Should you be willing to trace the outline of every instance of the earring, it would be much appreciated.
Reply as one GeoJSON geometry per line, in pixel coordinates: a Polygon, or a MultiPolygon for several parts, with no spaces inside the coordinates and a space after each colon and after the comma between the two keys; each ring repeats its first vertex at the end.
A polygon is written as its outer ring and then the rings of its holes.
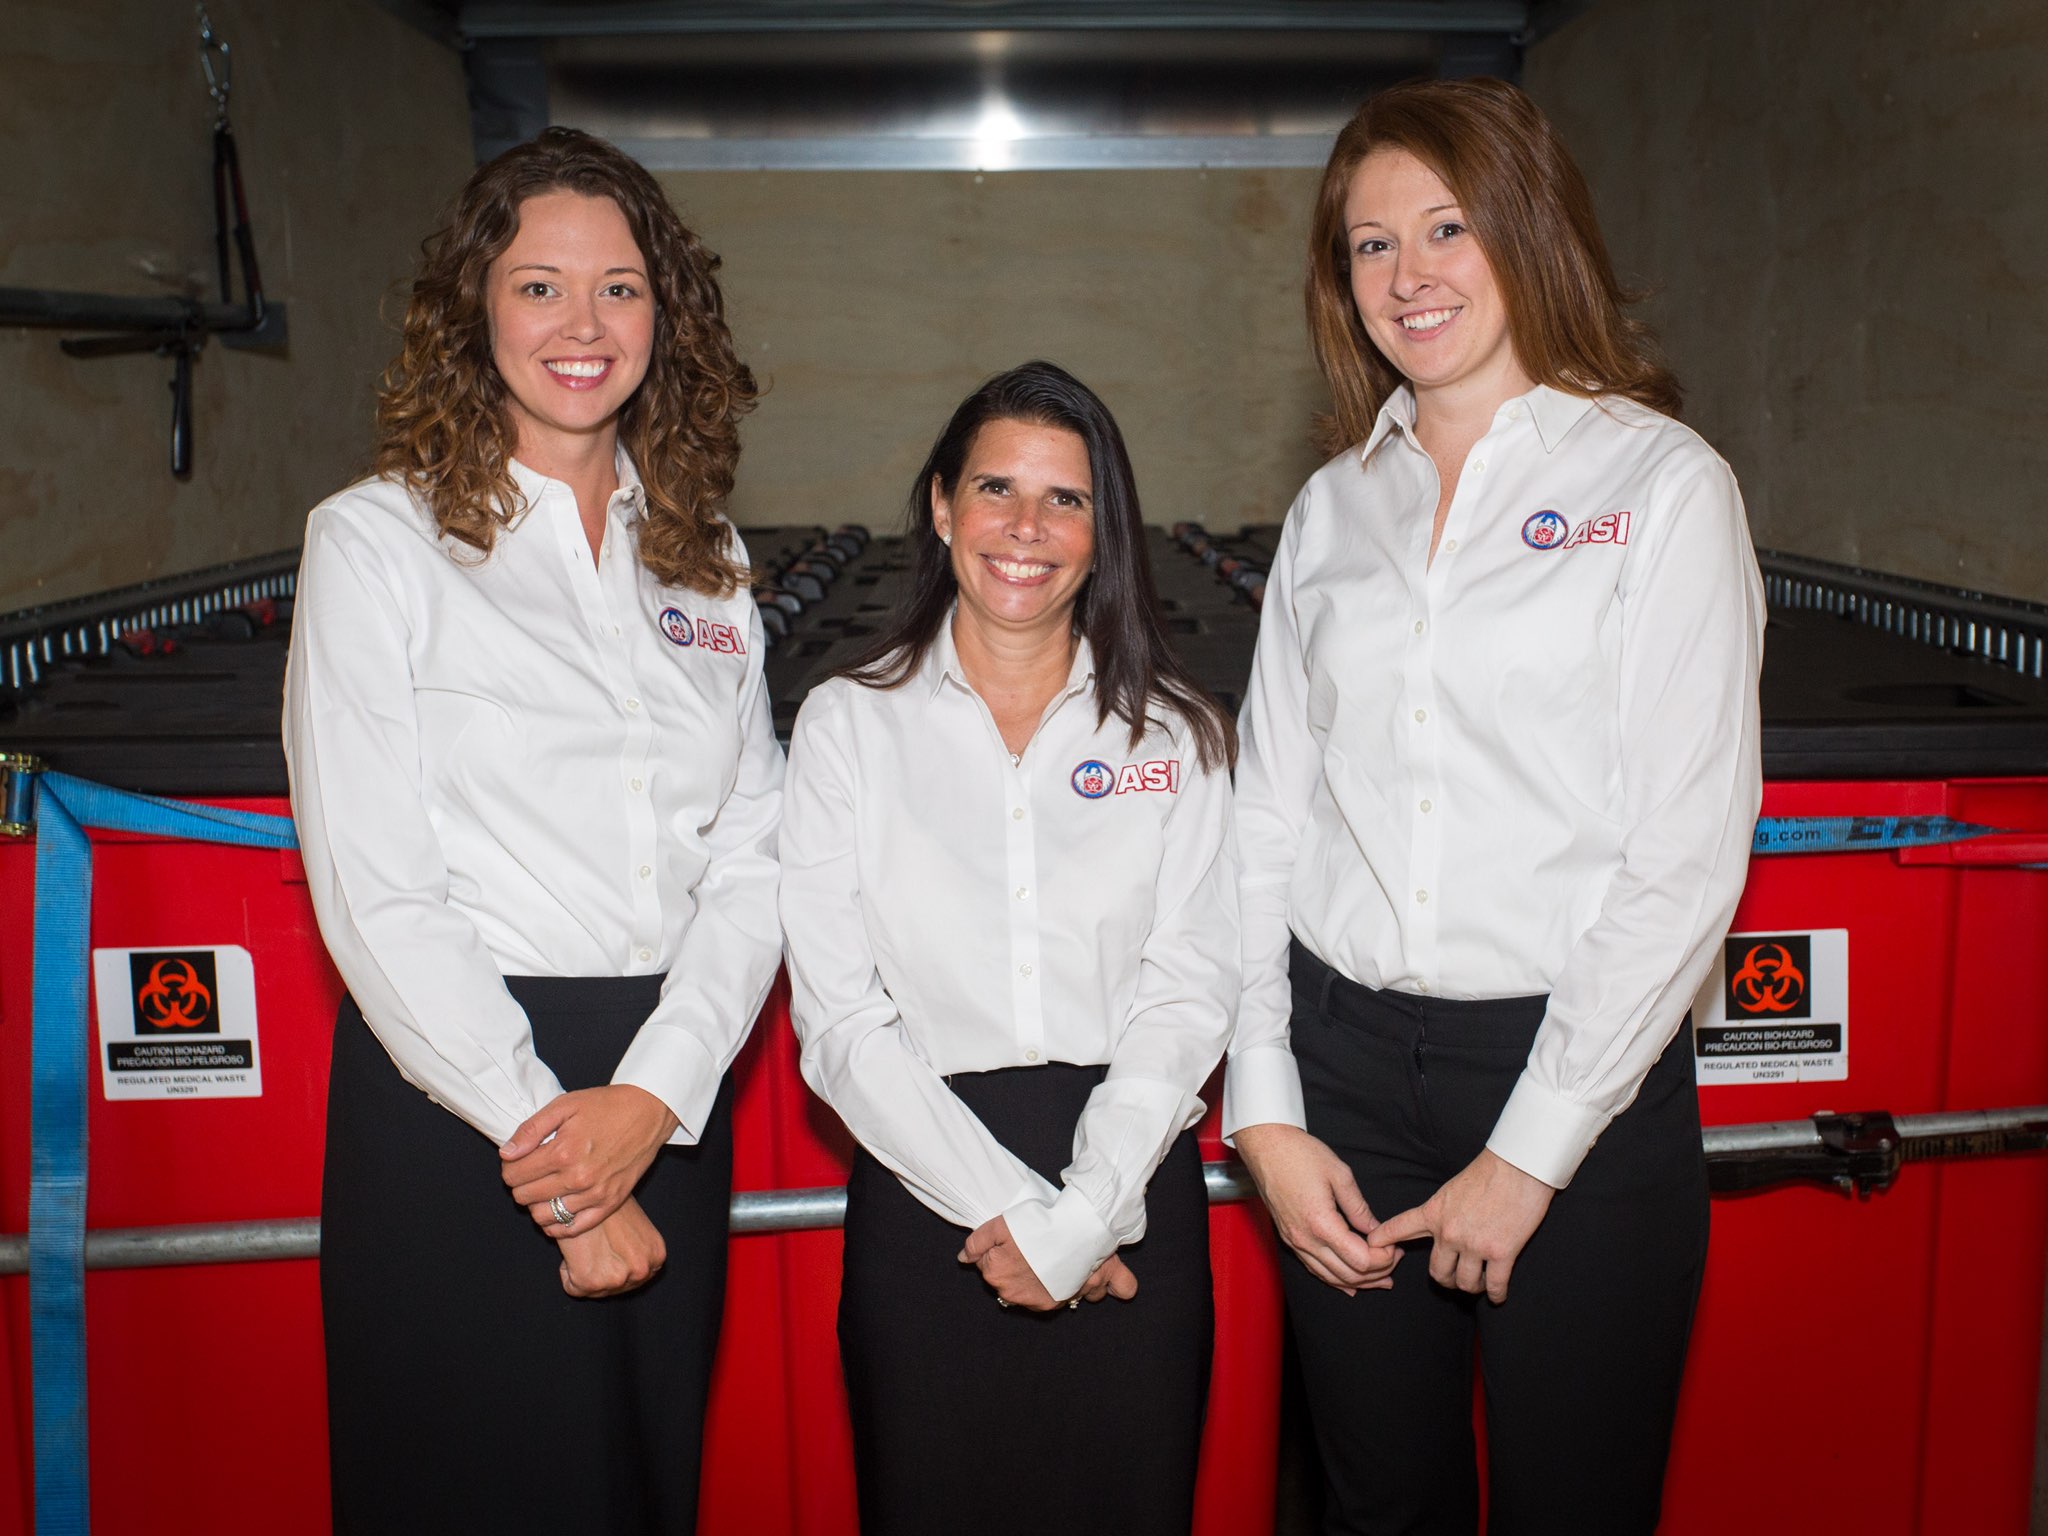
{"type": "Polygon", "coordinates": [[[950,532],[941,532],[939,536],[942,543],[950,549],[952,542],[950,532]]]}

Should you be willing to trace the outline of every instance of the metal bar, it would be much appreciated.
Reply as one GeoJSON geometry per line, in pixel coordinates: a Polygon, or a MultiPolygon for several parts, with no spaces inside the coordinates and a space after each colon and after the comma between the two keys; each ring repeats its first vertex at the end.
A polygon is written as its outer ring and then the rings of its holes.
{"type": "Polygon", "coordinates": [[[51,327],[92,331],[177,331],[195,320],[210,332],[251,327],[252,315],[249,307],[171,297],[129,296],[40,289],[0,288],[0,325],[51,327]]]}
{"type": "MultiPolygon", "coordinates": [[[[314,1258],[319,1252],[319,1218],[288,1219],[100,1230],[86,1235],[86,1268],[117,1269],[314,1258]]],[[[731,1197],[730,1231],[737,1236],[837,1228],[844,1223],[846,1196],[842,1187],[830,1186],[789,1190],[742,1192],[731,1197]]],[[[1250,1177],[1233,1161],[1208,1162],[1203,1170],[1211,1204],[1233,1203],[1250,1199],[1254,1192],[1250,1177]]],[[[0,1276],[26,1272],[28,1239],[22,1234],[0,1234],[0,1276]]]]}
{"type": "MultiPolygon", "coordinates": [[[[1941,1137],[1966,1137],[2021,1130],[2048,1119],[2048,1105],[1993,1110],[1894,1116],[1895,1127],[1904,1140],[1941,1137]]],[[[1708,1157],[1814,1149],[1824,1144],[1814,1119],[1708,1127],[1703,1130],[1703,1146],[1708,1157]]]]}
{"type": "Polygon", "coordinates": [[[474,0],[460,8],[457,26],[467,40],[489,39],[797,32],[1108,30],[1376,31],[1521,35],[1531,22],[1528,0],[1355,0],[1339,7],[1320,0],[1273,0],[1264,4],[1237,0],[1066,0],[990,0],[967,7],[940,0],[842,0],[831,5],[812,0],[659,0],[564,7],[507,0],[474,0]]]}
{"type": "MultiPolygon", "coordinates": [[[[284,1219],[92,1231],[86,1237],[87,1269],[135,1268],[313,1258],[319,1251],[319,1218],[284,1219]]],[[[736,1236],[836,1228],[844,1224],[846,1198],[843,1187],[828,1186],[788,1190],[738,1192],[731,1199],[730,1230],[736,1236]]],[[[1909,1142],[1951,1137],[1966,1151],[1969,1138],[2022,1130],[2048,1121],[2048,1105],[1983,1111],[1936,1113],[1895,1117],[1899,1134],[1909,1142]]],[[[1702,1141],[1708,1157],[1820,1148],[1823,1142],[1813,1120],[1707,1127],[1702,1141]]],[[[1210,1204],[1252,1201],[1257,1192],[1248,1171],[1232,1159],[1204,1163],[1204,1179],[1210,1204]]],[[[27,1268],[27,1237],[23,1234],[0,1234],[0,1275],[22,1274],[27,1268]]]]}
{"type": "Polygon", "coordinates": [[[736,170],[904,170],[1011,171],[1184,168],[1310,168],[1324,165],[1337,129],[1324,133],[1184,136],[1171,134],[1117,135],[1062,134],[993,140],[971,136],[828,136],[797,138],[644,137],[617,139],[620,148],[653,171],[736,170]]]}

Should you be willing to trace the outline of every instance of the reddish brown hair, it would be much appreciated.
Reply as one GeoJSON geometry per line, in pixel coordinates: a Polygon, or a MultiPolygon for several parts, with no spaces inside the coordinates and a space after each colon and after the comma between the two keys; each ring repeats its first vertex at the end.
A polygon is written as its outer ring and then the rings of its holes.
{"type": "Polygon", "coordinates": [[[744,581],[745,573],[729,553],[720,511],[731,490],[739,451],[737,423],[758,396],[754,380],[734,351],[715,274],[720,262],[681,221],[647,170],[603,140],[573,129],[552,128],[476,170],[457,198],[446,225],[425,241],[403,326],[402,350],[380,380],[376,470],[403,481],[427,502],[442,534],[487,555],[501,529],[525,509],[509,468],[516,441],[504,383],[493,362],[487,297],[489,268],[516,236],[520,207],[531,197],[558,189],[611,200],[619,207],[648,266],[657,318],[648,372],[620,414],[619,435],[643,480],[644,517],[639,530],[639,559],[663,583],[724,597],[744,581]]]}
{"type": "Polygon", "coordinates": [[[1435,172],[1457,199],[1501,289],[1517,361],[1532,381],[1580,396],[1617,394],[1674,417],[1682,399],[1676,379],[1662,363],[1650,328],[1623,312],[1641,296],[1623,290],[1615,277],[1584,178],[1548,120],[1525,93],[1500,79],[1409,81],[1380,93],[1363,105],[1339,134],[1325,168],[1312,223],[1305,294],[1312,348],[1331,391],[1334,410],[1317,424],[1331,454],[1367,439],[1382,403],[1404,380],[1367,338],[1350,289],[1350,254],[1343,207],[1358,166],[1376,149],[1401,148],[1435,172]]]}

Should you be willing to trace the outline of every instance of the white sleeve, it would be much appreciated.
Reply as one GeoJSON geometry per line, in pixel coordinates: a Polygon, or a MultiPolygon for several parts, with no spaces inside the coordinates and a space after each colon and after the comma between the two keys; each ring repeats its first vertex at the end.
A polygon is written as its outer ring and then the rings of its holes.
{"type": "Polygon", "coordinates": [[[999,1142],[908,1042],[898,1012],[877,971],[863,918],[855,814],[877,815],[877,805],[861,806],[844,687],[830,684],[810,694],[799,715],[791,746],[782,837],[781,909],[787,944],[794,1024],[802,1045],[800,1064],[805,1081],[836,1111],[859,1142],[929,1209],[969,1230],[1032,1199],[1051,1205],[1058,1192],[999,1142]]]}
{"type": "Polygon", "coordinates": [[[1303,505],[1299,497],[1284,526],[1264,596],[1250,680],[1241,712],[1235,807],[1242,933],[1243,990],[1227,1068],[1222,1119],[1226,1139],[1244,1127],[1264,1123],[1306,1125],[1299,1075],[1290,1047],[1289,904],[1295,862],[1322,770],[1322,750],[1308,722],[1308,677],[1293,606],[1294,576],[1303,505]]]}
{"type": "Polygon", "coordinates": [[[1638,521],[1621,580],[1620,738],[1624,820],[1620,862],[1595,920],[1575,944],[1552,990],[1529,1060],[1487,1143],[1498,1156],[1554,1187],[1564,1187],[1607,1124],[1632,1102],[1646,1074],[1673,1038],[1707,971],[1743,887],[1761,788],[1758,688],[1764,615],[1762,591],[1739,492],[1726,463],[1704,453],[1678,468],[1638,521]]]}
{"type": "Polygon", "coordinates": [[[1239,986],[1237,895],[1228,774],[1220,767],[1207,772],[1194,764],[1191,742],[1182,742],[1185,775],[1164,820],[1164,849],[1155,884],[1154,920],[1142,947],[1136,991],[1104,1082],[1093,1091],[1075,1127],[1073,1159],[1061,1175],[1065,1188],[1049,1207],[1035,1200],[1005,1212],[1012,1237],[1040,1280],[1055,1297],[1071,1296],[1116,1247],[1144,1236],[1146,1185],[1175,1141],[1204,1111],[1197,1092],[1216,1064],[1230,1033],[1239,986]]]}
{"type": "Polygon", "coordinates": [[[409,620],[396,576],[375,543],[329,506],[309,518],[294,612],[285,687],[284,735],[293,810],[313,905],[327,949],[364,1018],[406,1078],[498,1144],[563,1089],[535,1052],[529,1024],[472,923],[448,904],[448,873],[437,836],[423,807],[416,707],[408,652],[409,620]]]}
{"type": "Polygon", "coordinates": [[[710,859],[693,893],[697,908],[664,982],[661,1001],[636,1033],[613,1074],[612,1083],[639,1086],[663,1101],[679,1119],[671,1144],[693,1144],[702,1133],[723,1076],[748,1036],[780,966],[782,943],[777,907],[777,834],[782,810],[784,759],[774,737],[763,669],[765,646],[757,609],[749,617],[747,676],[737,702],[742,745],[734,784],[705,834],[710,859]]]}

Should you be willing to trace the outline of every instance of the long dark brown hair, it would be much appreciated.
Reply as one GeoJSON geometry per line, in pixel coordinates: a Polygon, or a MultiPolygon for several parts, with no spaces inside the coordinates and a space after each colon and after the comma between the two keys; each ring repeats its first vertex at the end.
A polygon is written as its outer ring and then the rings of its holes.
{"type": "Polygon", "coordinates": [[[488,311],[488,271],[515,238],[524,201],[557,189],[614,201],[647,263],[655,308],[655,330],[647,374],[621,412],[618,432],[644,483],[638,558],[661,582],[716,596],[730,595],[746,578],[729,552],[720,513],[732,488],[739,447],[737,423],[758,396],[752,374],[736,356],[714,274],[721,263],[679,219],[651,174],[613,146],[580,130],[552,128],[477,169],[459,195],[444,227],[426,239],[403,325],[402,349],[381,380],[378,397],[376,470],[402,481],[426,501],[442,534],[487,556],[499,531],[525,509],[509,467],[516,441],[504,383],[493,361],[488,311]]]}
{"type": "Polygon", "coordinates": [[[1194,740],[1199,761],[1207,769],[1235,765],[1236,737],[1232,720],[1175,655],[1167,638],[1149,563],[1133,470],[1120,431],[1104,403],[1080,381],[1050,362],[1031,361],[994,376],[967,397],[952,415],[914,481],[907,502],[906,532],[914,559],[910,590],[878,637],[838,674],[875,688],[899,687],[916,673],[958,596],[950,553],[933,526],[933,491],[953,497],[977,431],[993,421],[1011,421],[1072,431],[1087,447],[1094,498],[1094,560],[1074,602],[1073,632],[1086,637],[1094,654],[1098,726],[1114,715],[1127,724],[1135,748],[1158,705],[1181,716],[1194,740]]]}
{"type": "Polygon", "coordinates": [[[1585,180],[1549,121],[1523,91],[1501,80],[1483,78],[1406,82],[1366,101],[1337,137],[1322,178],[1311,230],[1305,295],[1312,348],[1332,394],[1333,412],[1319,423],[1324,448],[1332,454],[1368,438],[1380,406],[1404,379],[1370,342],[1350,290],[1350,248],[1343,210],[1353,175],[1369,154],[1384,147],[1405,150],[1437,174],[1457,199],[1502,291],[1515,358],[1532,381],[1580,396],[1621,395],[1667,415],[1677,415],[1682,395],[1647,326],[1623,312],[1641,296],[1624,290],[1616,279],[1585,180]]]}

